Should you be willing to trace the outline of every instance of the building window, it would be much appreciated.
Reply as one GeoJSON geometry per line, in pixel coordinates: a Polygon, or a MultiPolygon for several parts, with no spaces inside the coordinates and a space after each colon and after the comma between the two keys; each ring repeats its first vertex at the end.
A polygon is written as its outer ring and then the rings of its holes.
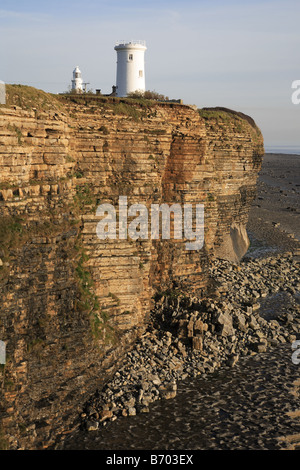
{"type": "Polygon", "coordinates": [[[143,76],[143,70],[139,70],[139,78],[142,78],[143,76]]]}
{"type": "Polygon", "coordinates": [[[133,59],[133,54],[129,54],[129,60],[132,61],[133,59]]]}

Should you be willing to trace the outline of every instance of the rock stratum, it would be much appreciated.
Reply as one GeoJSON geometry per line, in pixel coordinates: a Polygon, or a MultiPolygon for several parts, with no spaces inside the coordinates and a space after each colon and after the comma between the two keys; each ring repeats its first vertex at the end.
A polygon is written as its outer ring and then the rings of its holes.
{"type": "Polygon", "coordinates": [[[78,416],[84,403],[96,389],[101,389],[120,365],[126,353],[146,329],[156,293],[179,291],[202,298],[214,288],[209,273],[212,259],[219,258],[237,262],[246,253],[249,243],[246,230],[249,209],[256,194],[256,182],[264,151],[262,135],[252,119],[240,113],[222,108],[197,109],[185,105],[89,96],[54,96],[29,87],[7,85],[7,105],[0,106],[0,338],[6,344],[6,363],[0,367],[1,391],[1,448],[36,449],[50,447],[58,437],[78,426],[78,416]],[[151,204],[203,204],[205,216],[204,231],[204,245],[201,250],[185,250],[185,240],[98,239],[96,229],[99,218],[95,213],[99,204],[106,202],[117,207],[119,196],[127,196],[128,204],[141,203],[150,208],[151,204]]]}

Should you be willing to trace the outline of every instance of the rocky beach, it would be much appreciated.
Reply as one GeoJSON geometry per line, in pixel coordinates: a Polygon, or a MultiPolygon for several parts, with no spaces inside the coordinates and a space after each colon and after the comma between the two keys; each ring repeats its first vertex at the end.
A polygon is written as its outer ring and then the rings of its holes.
{"type": "Polygon", "coordinates": [[[251,209],[247,228],[251,244],[247,253],[239,264],[215,258],[211,266],[210,274],[214,288],[213,294],[207,298],[187,297],[178,291],[164,292],[157,296],[148,329],[128,354],[122,366],[104,388],[93,395],[80,412],[78,430],[55,447],[67,449],[166,449],[170,450],[187,449],[242,449],[246,450],[300,449],[299,370],[297,351],[291,347],[299,340],[300,322],[299,230],[300,206],[299,196],[300,180],[300,155],[265,154],[259,178],[257,197],[251,209]]]}

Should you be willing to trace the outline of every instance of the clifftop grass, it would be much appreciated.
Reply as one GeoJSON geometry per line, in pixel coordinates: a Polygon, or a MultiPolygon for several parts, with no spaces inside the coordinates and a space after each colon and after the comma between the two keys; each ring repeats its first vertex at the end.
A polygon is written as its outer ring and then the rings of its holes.
{"type": "MultiPolygon", "coordinates": [[[[17,106],[25,110],[30,110],[34,109],[41,111],[63,112],[68,113],[68,103],[72,103],[86,106],[99,107],[112,110],[114,115],[124,115],[132,118],[133,120],[138,121],[157,105],[157,100],[147,99],[145,97],[135,96],[124,98],[87,94],[78,95],[74,94],[62,94],[58,95],[49,93],[29,86],[17,84],[6,84],[6,105],[0,105],[0,107],[11,106],[17,106]]],[[[222,107],[214,107],[210,108],[207,107],[197,110],[202,118],[209,121],[213,119],[220,123],[220,121],[227,122],[232,119],[236,121],[247,122],[256,132],[260,132],[253,119],[249,116],[237,111],[222,107]]]]}
{"type": "Polygon", "coordinates": [[[206,107],[198,110],[201,117],[206,120],[214,119],[219,122],[220,120],[227,122],[232,119],[245,121],[253,127],[256,131],[260,132],[253,119],[249,116],[241,112],[235,111],[227,108],[221,107],[214,107],[210,108],[206,107]]]}
{"type": "MultiPolygon", "coordinates": [[[[264,146],[262,133],[259,128],[251,117],[241,112],[222,107],[205,108],[207,107],[198,110],[199,115],[204,119],[208,126],[214,129],[218,126],[225,129],[229,125],[238,133],[245,133],[249,135],[253,144],[254,153],[258,155],[264,155],[264,146]]],[[[225,141],[228,138],[223,137],[225,141]]]]}
{"type": "Polygon", "coordinates": [[[29,86],[17,84],[6,84],[6,104],[0,107],[10,107],[17,106],[25,110],[34,110],[48,112],[61,112],[68,113],[69,103],[79,104],[84,106],[99,107],[112,110],[114,115],[122,115],[130,117],[135,121],[140,120],[145,114],[155,103],[155,101],[143,98],[127,98],[107,97],[90,94],[84,94],[80,95],[72,94],[52,94],[29,86]]]}
{"type": "Polygon", "coordinates": [[[36,109],[40,111],[63,111],[63,106],[59,99],[56,95],[44,92],[44,91],[29,86],[13,84],[6,84],[6,105],[1,106],[16,106],[20,107],[25,110],[29,110],[36,109]]]}

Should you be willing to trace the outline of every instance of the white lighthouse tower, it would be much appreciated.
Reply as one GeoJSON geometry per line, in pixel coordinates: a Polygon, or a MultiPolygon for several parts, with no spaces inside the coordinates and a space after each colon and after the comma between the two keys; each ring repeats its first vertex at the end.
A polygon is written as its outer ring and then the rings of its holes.
{"type": "Polygon", "coordinates": [[[116,92],[118,97],[125,97],[130,93],[138,91],[141,92],[145,92],[145,67],[144,54],[147,48],[146,47],[145,41],[133,41],[129,42],[123,41],[119,41],[114,48],[117,52],[117,75],[116,84],[117,88],[116,92]]]}
{"type": "Polygon", "coordinates": [[[78,66],[76,66],[73,72],[72,89],[78,93],[81,93],[83,90],[83,81],[81,76],[81,72],[78,66]]]}

